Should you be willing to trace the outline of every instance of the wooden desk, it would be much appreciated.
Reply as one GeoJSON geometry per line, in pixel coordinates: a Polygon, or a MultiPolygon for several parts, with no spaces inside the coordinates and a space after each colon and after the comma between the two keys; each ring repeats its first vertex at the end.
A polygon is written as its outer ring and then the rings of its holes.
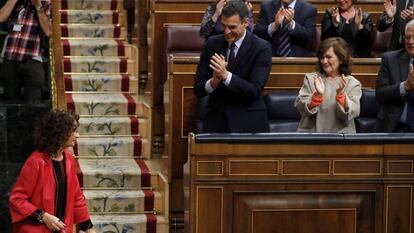
{"type": "MultiPolygon", "coordinates": [[[[171,187],[173,188],[182,186],[182,167],[187,158],[187,134],[194,131],[195,114],[196,104],[197,100],[193,92],[193,86],[196,69],[199,59],[197,56],[176,56],[172,55],[169,59],[169,65],[168,69],[169,77],[164,87],[164,91],[165,131],[165,138],[164,157],[169,168],[169,176],[172,182],[171,187]]],[[[313,71],[316,63],[316,58],[292,58],[288,59],[284,58],[273,58],[273,63],[270,77],[265,88],[265,91],[287,90],[298,91],[302,84],[303,80],[305,74],[313,71]]],[[[367,59],[354,59],[354,69],[357,75],[355,75],[361,82],[364,88],[374,88],[376,78],[380,63],[380,59],[373,58],[367,59]]],[[[182,197],[174,197],[173,195],[171,204],[172,208],[182,208],[182,197]]],[[[181,194],[170,192],[174,195],[179,195],[181,194]]]]}
{"type": "Polygon", "coordinates": [[[329,141],[318,140],[314,142],[298,139],[284,141],[278,139],[258,140],[250,135],[250,139],[231,141],[227,138],[210,141],[208,136],[196,137],[192,134],[189,139],[189,155],[186,167],[185,187],[186,201],[186,233],[283,233],[287,232],[310,233],[326,233],[330,232],[351,233],[413,233],[413,198],[414,176],[413,170],[414,158],[414,136],[404,142],[375,140],[346,142],[341,139],[329,141]]]}

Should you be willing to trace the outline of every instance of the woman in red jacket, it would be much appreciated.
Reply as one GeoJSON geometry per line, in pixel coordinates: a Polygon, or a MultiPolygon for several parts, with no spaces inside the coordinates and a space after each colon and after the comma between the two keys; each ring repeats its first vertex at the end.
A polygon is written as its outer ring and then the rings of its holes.
{"type": "Polygon", "coordinates": [[[95,233],[78,180],[76,173],[76,162],[73,156],[66,148],[73,147],[78,136],[77,129],[79,116],[69,112],[60,110],[52,110],[44,116],[35,131],[35,143],[37,150],[32,153],[23,166],[22,170],[10,195],[9,203],[13,226],[13,232],[26,233],[62,232],[69,233],[73,233],[73,224],[78,224],[80,229],[89,233],[95,233]]]}

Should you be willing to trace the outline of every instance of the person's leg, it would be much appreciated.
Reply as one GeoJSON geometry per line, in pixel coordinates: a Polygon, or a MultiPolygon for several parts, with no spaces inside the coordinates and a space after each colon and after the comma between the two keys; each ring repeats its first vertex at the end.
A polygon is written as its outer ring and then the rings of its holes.
{"type": "Polygon", "coordinates": [[[18,63],[20,62],[15,62],[7,60],[4,60],[2,66],[1,65],[0,77],[2,78],[4,86],[4,99],[7,100],[13,100],[11,101],[19,100],[21,99],[21,97],[22,77],[19,77],[19,70],[18,63]]]}
{"type": "Polygon", "coordinates": [[[45,73],[44,68],[42,63],[34,60],[28,60],[30,61],[23,62],[22,65],[25,77],[24,78],[24,99],[29,101],[32,100],[41,100],[43,96],[43,88],[45,81],[45,73]]]}

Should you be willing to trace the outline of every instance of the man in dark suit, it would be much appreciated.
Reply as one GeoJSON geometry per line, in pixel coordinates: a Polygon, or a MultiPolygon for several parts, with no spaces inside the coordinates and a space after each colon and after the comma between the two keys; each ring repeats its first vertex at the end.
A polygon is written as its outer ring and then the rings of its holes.
{"type": "Polygon", "coordinates": [[[379,71],[376,83],[376,99],[382,105],[378,114],[378,131],[383,132],[414,132],[414,69],[412,63],[414,56],[414,20],[407,23],[405,31],[405,48],[398,50],[388,52],[383,55],[380,71],[379,71]]]}
{"type": "Polygon", "coordinates": [[[247,18],[248,14],[248,10],[243,1],[237,0],[232,0],[225,5],[222,11],[221,20],[224,34],[213,36],[208,38],[201,54],[197,70],[194,86],[194,92],[199,99],[208,96],[208,100],[206,112],[202,118],[203,126],[203,132],[207,133],[214,132],[228,132],[232,133],[257,132],[268,132],[268,124],[267,111],[262,96],[262,91],[267,81],[270,72],[272,60],[271,55],[271,45],[267,42],[257,37],[246,30],[249,24],[247,18]]]}
{"type": "Polygon", "coordinates": [[[272,55],[275,56],[303,57],[308,56],[312,56],[310,49],[314,39],[316,31],[316,21],[317,11],[315,7],[304,0],[269,0],[262,3],[261,6],[259,18],[255,26],[254,33],[260,37],[268,41],[272,44],[272,55]],[[286,52],[286,46],[288,47],[286,52]]]}
{"type": "Polygon", "coordinates": [[[384,13],[378,18],[377,23],[377,30],[381,32],[386,31],[390,27],[392,27],[392,32],[390,41],[388,47],[388,51],[396,50],[400,49],[404,47],[404,31],[406,23],[412,19],[413,19],[413,1],[409,0],[385,0],[384,5],[384,13]]]}

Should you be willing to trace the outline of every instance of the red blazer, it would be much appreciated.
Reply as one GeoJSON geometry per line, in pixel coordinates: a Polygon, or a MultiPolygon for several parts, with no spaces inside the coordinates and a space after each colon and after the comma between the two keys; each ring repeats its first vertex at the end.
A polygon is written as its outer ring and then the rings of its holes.
{"type": "MultiPolygon", "coordinates": [[[[49,155],[36,150],[30,156],[25,163],[15,184],[10,195],[9,202],[10,211],[13,225],[13,232],[24,233],[40,233],[51,232],[44,224],[34,223],[27,218],[37,209],[42,209],[51,214],[55,215],[55,200],[56,184],[52,161],[49,155]]],[[[78,179],[76,173],[76,162],[73,156],[68,150],[64,150],[67,181],[67,198],[65,216],[63,220],[66,225],[66,233],[73,233],[73,225],[88,220],[89,216],[84,197],[81,191],[78,179]]]]}

